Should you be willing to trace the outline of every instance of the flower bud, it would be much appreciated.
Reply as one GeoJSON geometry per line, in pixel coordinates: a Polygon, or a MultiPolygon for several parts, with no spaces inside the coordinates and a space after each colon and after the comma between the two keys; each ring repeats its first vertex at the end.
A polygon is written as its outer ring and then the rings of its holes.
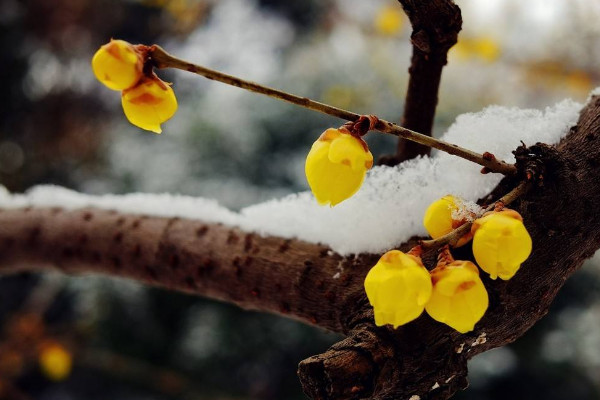
{"type": "MultiPolygon", "coordinates": [[[[423,224],[430,236],[434,239],[441,237],[451,232],[465,223],[470,216],[462,200],[452,195],[447,195],[433,202],[426,210],[423,220],[423,224]]],[[[457,248],[469,242],[473,236],[469,232],[460,239],[456,245],[457,248]]]]}
{"type": "Polygon", "coordinates": [[[92,68],[97,79],[107,87],[114,90],[124,90],[132,87],[142,78],[142,67],[143,65],[141,56],[130,43],[122,40],[111,40],[110,43],[103,45],[95,54],[92,60],[92,68]]]}
{"type": "Polygon", "coordinates": [[[157,78],[144,78],[136,86],[122,92],[122,104],[124,112],[128,120],[134,125],[143,129],[158,133],[162,132],[160,124],[171,118],[175,113],[178,107],[176,98],[172,89],[168,84],[157,78]]]}
{"type": "Polygon", "coordinates": [[[532,240],[523,223],[520,214],[513,210],[506,210],[487,214],[473,223],[472,232],[474,232],[473,245],[473,254],[479,266],[486,272],[490,274],[491,279],[499,278],[507,280],[514,276],[522,264],[529,256],[532,250],[532,240]]]}
{"type": "Polygon", "coordinates": [[[474,325],[481,319],[488,307],[488,294],[480,278],[477,267],[469,261],[454,261],[449,264],[437,267],[431,271],[431,277],[433,284],[432,296],[426,306],[426,311],[432,318],[449,326],[461,333],[465,333],[474,329],[474,325]]]}
{"type": "Polygon", "coordinates": [[[364,283],[367,296],[374,309],[375,324],[379,326],[390,324],[396,328],[409,322],[420,316],[431,295],[432,289],[431,277],[419,258],[396,250],[392,250],[383,255],[378,262],[368,273],[364,283]]]}
{"type": "Polygon", "coordinates": [[[313,145],[306,159],[305,172],[310,187],[319,204],[334,206],[347,199],[358,191],[364,180],[367,170],[373,166],[373,157],[366,144],[362,139],[353,136],[338,129],[330,128],[325,131],[313,145]]]}

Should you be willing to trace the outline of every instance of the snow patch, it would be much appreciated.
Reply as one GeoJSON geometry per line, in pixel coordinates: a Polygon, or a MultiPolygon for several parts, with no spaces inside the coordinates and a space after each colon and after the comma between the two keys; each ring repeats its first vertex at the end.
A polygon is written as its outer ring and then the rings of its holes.
{"type": "MultiPolygon", "coordinates": [[[[442,152],[435,152],[432,157],[414,159],[395,167],[375,167],[369,172],[362,188],[355,196],[333,208],[319,206],[309,191],[247,207],[236,213],[221,206],[214,200],[169,194],[140,194],[92,196],[53,186],[37,186],[22,195],[11,195],[0,185],[0,207],[11,208],[30,206],[58,206],[68,209],[95,207],[130,213],[196,219],[239,227],[244,230],[328,245],[335,251],[343,255],[367,252],[378,253],[394,248],[414,235],[426,235],[421,219],[431,201],[450,193],[471,202],[485,195],[494,188],[501,178],[499,174],[480,175],[480,167],[470,162],[442,152]]],[[[512,164],[514,158],[511,152],[523,142],[529,146],[537,142],[557,143],[576,122],[582,105],[568,99],[542,111],[491,106],[480,112],[460,115],[441,139],[481,153],[488,151],[512,164]]]]}

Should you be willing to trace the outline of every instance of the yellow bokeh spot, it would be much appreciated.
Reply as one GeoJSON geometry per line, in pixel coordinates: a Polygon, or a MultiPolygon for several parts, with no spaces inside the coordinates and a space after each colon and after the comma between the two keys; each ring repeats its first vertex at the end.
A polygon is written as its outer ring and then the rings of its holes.
{"type": "Polygon", "coordinates": [[[111,42],[101,47],[95,54],[92,60],[92,69],[97,79],[107,87],[114,90],[124,90],[132,87],[142,78],[142,61],[141,56],[130,43],[120,40],[111,40],[111,42]]]}
{"type": "Polygon", "coordinates": [[[497,41],[489,37],[483,37],[476,40],[473,45],[475,54],[481,59],[490,63],[495,61],[499,58],[500,54],[500,47],[497,41]]]}
{"type": "Polygon", "coordinates": [[[433,284],[432,296],[426,306],[427,313],[434,319],[451,327],[461,333],[465,333],[473,330],[475,325],[483,316],[488,307],[489,301],[487,292],[480,278],[477,267],[469,261],[455,261],[449,264],[438,267],[431,271],[431,277],[433,284]]]}
{"type": "Polygon", "coordinates": [[[343,132],[338,129],[330,128],[323,133],[319,139],[315,141],[307,157],[305,165],[305,172],[310,187],[319,204],[334,206],[347,199],[358,191],[364,180],[367,170],[373,166],[373,156],[362,140],[343,132]]]}
{"type": "Polygon", "coordinates": [[[401,31],[404,25],[404,17],[403,12],[398,5],[395,6],[389,5],[380,9],[376,16],[375,21],[375,28],[378,33],[391,36],[396,35],[401,31]]]}
{"type": "Polygon", "coordinates": [[[178,107],[176,98],[171,87],[157,78],[145,79],[133,88],[123,91],[122,98],[122,104],[125,115],[130,122],[137,127],[157,133],[162,133],[161,124],[171,118],[175,113],[178,107]]]}
{"type": "Polygon", "coordinates": [[[464,60],[471,59],[478,59],[490,63],[497,61],[501,54],[501,47],[497,40],[491,37],[484,36],[477,38],[459,38],[458,43],[452,48],[454,53],[464,60]]]}
{"type": "Polygon", "coordinates": [[[61,381],[65,379],[70,375],[72,368],[72,356],[63,346],[57,343],[49,343],[42,346],[39,356],[39,360],[38,360],[42,373],[49,379],[55,381],[61,381]]]}
{"type": "Polygon", "coordinates": [[[532,250],[532,240],[525,227],[519,214],[512,210],[506,210],[489,214],[475,221],[472,228],[474,233],[473,244],[473,252],[475,259],[482,270],[488,273],[493,280],[499,277],[504,280],[508,280],[514,276],[522,264],[529,256],[532,250]]]}
{"type": "Polygon", "coordinates": [[[417,257],[396,250],[392,250],[383,255],[378,262],[368,273],[364,283],[367,296],[374,309],[375,322],[377,326],[389,324],[396,328],[409,322],[420,316],[432,293],[432,285],[429,273],[417,257]]]}

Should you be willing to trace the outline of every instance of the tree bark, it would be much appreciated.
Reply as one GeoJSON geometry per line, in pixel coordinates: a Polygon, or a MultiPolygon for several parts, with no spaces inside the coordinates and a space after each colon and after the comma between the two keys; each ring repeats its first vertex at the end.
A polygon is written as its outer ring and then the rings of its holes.
{"type": "MultiPolygon", "coordinates": [[[[401,126],[431,136],[436,108],[438,100],[438,94],[442,71],[447,62],[447,52],[457,42],[458,34],[462,26],[462,19],[460,9],[452,0],[398,0],[409,17],[413,30],[411,35],[412,51],[411,64],[409,68],[409,80],[401,126]]],[[[396,155],[391,157],[383,157],[379,162],[387,165],[393,165],[418,156],[430,154],[431,148],[399,138],[396,155]]]]}
{"type": "MultiPolygon", "coordinates": [[[[594,96],[582,112],[579,122],[557,146],[536,145],[516,150],[520,177],[535,172],[537,185],[511,207],[521,213],[533,240],[533,253],[511,281],[491,280],[481,273],[490,297],[490,307],[473,332],[462,334],[434,321],[424,314],[415,321],[395,330],[388,327],[376,327],[363,287],[364,276],[380,256],[371,254],[342,257],[321,245],[274,237],[263,237],[234,228],[184,219],[126,215],[99,209],[66,210],[43,208],[7,209],[0,211],[0,271],[6,273],[24,270],[58,269],[66,273],[98,273],[123,277],[234,303],[245,308],[273,312],[346,334],[347,338],[333,346],[326,352],[301,362],[298,371],[305,392],[313,399],[445,399],[466,386],[467,360],[479,353],[514,341],[546,313],[551,302],[568,277],[600,247],[600,214],[594,211],[600,199],[600,96],[594,96]]],[[[516,185],[518,177],[505,179],[486,201],[490,202],[516,185]]],[[[468,249],[463,249],[456,254],[467,257],[468,249]]],[[[426,264],[435,255],[425,256],[426,264]]]]}

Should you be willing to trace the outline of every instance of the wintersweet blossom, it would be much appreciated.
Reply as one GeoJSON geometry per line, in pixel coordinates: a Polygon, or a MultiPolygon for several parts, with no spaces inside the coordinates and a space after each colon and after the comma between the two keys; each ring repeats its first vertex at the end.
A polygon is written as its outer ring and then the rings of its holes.
{"type": "Polygon", "coordinates": [[[474,234],[473,243],[473,253],[478,265],[494,279],[498,277],[506,281],[514,276],[522,264],[529,256],[532,250],[532,240],[523,223],[521,215],[512,209],[496,212],[492,212],[473,222],[472,230],[474,234]]]}
{"type": "Polygon", "coordinates": [[[106,86],[113,90],[124,90],[132,87],[141,79],[143,66],[141,54],[137,52],[132,44],[122,40],[112,40],[107,44],[103,45],[95,54],[92,60],[92,69],[97,79],[106,86]]]}
{"type": "Polygon", "coordinates": [[[488,307],[488,294],[479,276],[479,272],[476,266],[468,261],[454,261],[449,264],[437,267],[431,271],[431,277],[433,284],[433,288],[431,297],[426,305],[426,311],[432,318],[451,327],[461,333],[465,333],[474,329],[474,325],[481,319],[488,307]]]}
{"type": "Polygon", "coordinates": [[[124,112],[128,120],[134,125],[146,130],[158,133],[162,132],[160,124],[171,118],[175,113],[178,107],[176,97],[170,85],[155,77],[151,78],[144,78],[134,87],[123,91],[122,96],[122,104],[124,112]]]}
{"type": "MultiPolygon", "coordinates": [[[[467,212],[465,209],[461,214],[461,208],[465,208],[462,200],[452,195],[446,195],[432,203],[427,209],[424,216],[423,221],[424,226],[431,237],[436,239],[445,235],[457,228],[465,222],[465,218],[459,218],[458,216],[467,212]]],[[[460,239],[456,245],[457,247],[466,244],[473,236],[468,233],[460,239]]]]}
{"type": "Polygon", "coordinates": [[[373,166],[373,157],[366,144],[363,140],[339,129],[330,128],[325,131],[313,145],[306,159],[305,172],[310,187],[319,204],[334,206],[347,199],[357,192],[363,183],[367,170],[373,166]]]}
{"type": "Polygon", "coordinates": [[[374,309],[375,324],[379,326],[390,324],[396,328],[409,322],[420,316],[432,292],[432,285],[429,273],[418,257],[397,250],[393,250],[384,254],[367,275],[364,283],[367,296],[374,309]]]}

